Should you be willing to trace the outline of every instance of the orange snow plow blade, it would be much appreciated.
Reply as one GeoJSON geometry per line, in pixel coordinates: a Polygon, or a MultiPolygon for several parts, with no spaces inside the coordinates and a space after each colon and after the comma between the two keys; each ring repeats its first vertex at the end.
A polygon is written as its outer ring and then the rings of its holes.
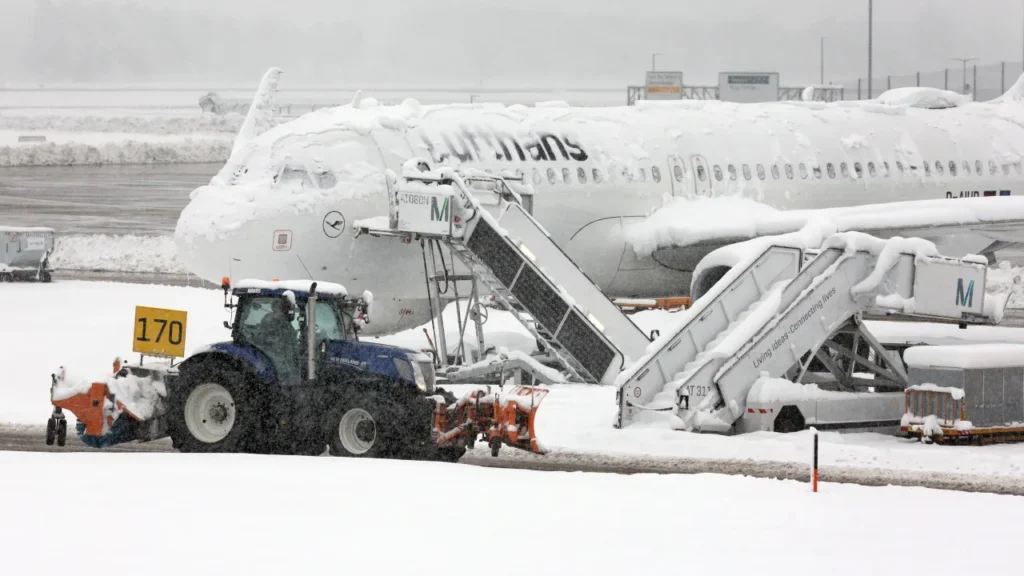
{"type": "Polygon", "coordinates": [[[438,445],[462,445],[472,448],[478,437],[482,436],[491,448],[492,456],[497,456],[502,444],[540,454],[547,452],[538,441],[535,430],[535,420],[537,409],[550,390],[531,386],[516,386],[508,393],[491,393],[490,389],[470,391],[453,406],[448,406],[442,402],[437,403],[434,422],[434,432],[438,445]]]}

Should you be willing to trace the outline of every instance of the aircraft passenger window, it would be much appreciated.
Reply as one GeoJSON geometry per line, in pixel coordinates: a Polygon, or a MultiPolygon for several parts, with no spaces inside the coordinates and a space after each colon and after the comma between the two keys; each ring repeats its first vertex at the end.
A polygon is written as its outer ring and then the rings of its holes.
{"type": "Polygon", "coordinates": [[[840,164],[840,171],[842,176],[845,177],[849,177],[849,173],[847,165],[844,161],[843,163],[840,164]]]}
{"type": "Polygon", "coordinates": [[[577,176],[580,183],[582,184],[586,183],[586,182],[587,177],[584,169],[585,168],[579,167],[577,171],[577,176]]]}
{"type": "Polygon", "coordinates": [[[936,161],[935,164],[935,169],[937,174],[941,176],[943,173],[944,169],[943,165],[941,161],[936,161]]]}
{"type": "Polygon", "coordinates": [[[1021,162],[1018,160],[1013,163],[1014,168],[1018,176],[1021,172],[1021,162]]]}
{"type": "Polygon", "coordinates": [[[547,174],[547,178],[550,184],[554,185],[556,182],[556,173],[554,169],[552,168],[548,168],[546,172],[547,174]]]}
{"type": "Polygon", "coordinates": [[[532,171],[532,177],[534,184],[538,184],[538,186],[541,182],[541,176],[539,171],[536,167],[532,171]]]}
{"type": "Polygon", "coordinates": [[[639,178],[641,182],[645,182],[646,180],[646,173],[645,169],[641,167],[640,169],[639,167],[639,178]]]}
{"type": "Polygon", "coordinates": [[[827,173],[830,178],[835,178],[836,172],[835,174],[835,169],[833,163],[829,162],[826,166],[827,173]]]}
{"type": "Polygon", "coordinates": [[[806,165],[804,163],[800,163],[799,165],[799,169],[800,175],[802,179],[806,179],[808,177],[808,173],[806,165]]]}
{"type": "Polygon", "coordinates": [[[884,160],[883,164],[884,170],[884,175],[885,177],[889,177],[890,173],[890,167],[888,162],[884,160]]]}
{"type": "Polygon", "coordinates": [[[727,169],[729,174],[730,180],[734,180],[734,182],[737,178],[737,172],[735,166],[731,164],[729,164],[727,169]]]}
{"type": "Polygon", "coordinates": [[[714,172],[715,178],[718,181],[722,181],[723,177],[722,171],[720,166],[715,164],[714,168],[714,172]]]}
{"type": "Polygon", "coordinates": [[[931,172],[930,163],[924,160],[923,165],[923,166],[925,174],[930,176],[931,172]]]}
{"type": "Polygon", "coordinates": [[[822,170],[820,166],[819,165],[816,165],[812,166],[812,172],[815,178],[817,179],[821,179],[822,177],[822,170]]]}
{"type": "Polygon", "coordinates": [[[600,171],[598,168],[594,168],[592,172],[593,176],[593,179],[595,183],[600,183],[602,180],[602,176],[600,171]]]}
{"type": "Polygon", "coordinates": [[[676,180],[677,181],[681,181],[683,178],[683,172],[681,168],[678,164],[677,164],[673,166],[673,174],[676,180]]]}
{"type": "Polygon", "coordinates": [[[980,160],[976,160],[975,162],[975,166],[976,174],[980,176],[983,174],[982,162],[980,160]]]}
{"type": "Polygon", "coordinates": [[[780,177],[780,173],[779,168],[777,164],[773,164],[771,168],[773,179],[778,180],[780,177]]]}
{"type": "Polygon", "coordinates": [[[957,173],[957,166],[955,161],[949,161],[949,173],[951,177],[955,177],[957,173]]]}
{"type": "Polygon", "coordinates": [[[792,165],[787,163],[785,166],[785,172],[788,179],[793,179],[794,177],[793,169],[792,165]]]}
{"type": "Polygon", "coordinates": [[[652,178],[655,182],[659,182],[661,181],[661,177],[660,168],[657,166],[652,166],[651,174],[652,178]]]}
{"type": "Polygon", "coordinates": [[[868,168],[869,176],[872,177],[876,177],[877,175],[876,167],[874,163],[875,162],[868,162],[868,168]]]}
{"type": "Polygon", "coordinates": [[[994,160],[989,160],[988,163],[991,176],[992,175],[996,175],[998,170],[997,166],[994,160]]]}
{"type": "Polygon", "coordinates": [[[863,177],[863,169],[861,163],[857,162],[854,165],[854,170],[857,179],[862,179],[863,177]]]}
{"type": "Polygon", "coordinates": [[[706,177],[705,169],[703,165],[702,164],[697,166],[697,172],[698,178],[701,182],[705,181],[706,177]]]}
{"type": "Polygon", "coordinates": [[[569,169],[567,168],[562,168],[561,171],[563,182],[567,184],[571,183],[571,173],[569,169]]]}
{"type": "Polygon", "coordinates": [[[902,173],[904,172],[904,166],[901,161],[896,161],[896,165],[898,170],[902,173]]]}
{"type": "Polygon", "coordinates": [[[761,180],[765,180],[766,176],[766,174],[764,166],[760,164],[757,164],[756,169],[758,177],[761,180]]]}
{"type": "Polygon", "coordinates": [[[971,172],[970,163],[966,160],[965,159],[962,163],[963,171],[962,169],[962,174],[965,176],[969,176],[971,172]]]}
{"type": "Polygon", "coordinates": [[[742,168],[742,172],[745,180],[751,180],[752,177],[750,169],[748,165],[743,163],[742,168]]]}

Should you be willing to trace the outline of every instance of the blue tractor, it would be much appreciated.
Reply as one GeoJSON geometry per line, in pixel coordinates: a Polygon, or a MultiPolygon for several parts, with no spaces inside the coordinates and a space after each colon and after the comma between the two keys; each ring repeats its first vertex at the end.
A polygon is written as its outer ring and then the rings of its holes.
{"type": "Polygon", "coordinates": [[[233,286],[224,283],[225,307],[234,310],[233,320],[224,324],[231,329],[231,340],[206,346],[181,362],[174,377],[168,379],[164,419],[174,447],[183,452],[241,452],[319,455],[327,447],[333,456],[458,460],[466,450],[464,445],[439,446],[432,435],[439,395],[447,405],[455,405],[456,397],[440,388],[435,390],[433,358],[421,352],[359,340],[358,329],[368,319],[369,303],[365,298],[350,298],[341,285],[308,281],[243,281],[233,286]]]}

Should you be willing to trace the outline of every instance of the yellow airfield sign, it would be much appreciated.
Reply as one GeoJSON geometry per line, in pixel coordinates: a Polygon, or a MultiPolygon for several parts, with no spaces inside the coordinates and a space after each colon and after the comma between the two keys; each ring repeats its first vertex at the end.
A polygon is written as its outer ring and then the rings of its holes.
{"type": "Polygon", "coordinates": [[[187,326],[187,312],[183,311],[137,306],[135,316],[133,347],[134,352],[147,355],[170,357],[184,357],[185,343],[185,337],[187,326]]]}

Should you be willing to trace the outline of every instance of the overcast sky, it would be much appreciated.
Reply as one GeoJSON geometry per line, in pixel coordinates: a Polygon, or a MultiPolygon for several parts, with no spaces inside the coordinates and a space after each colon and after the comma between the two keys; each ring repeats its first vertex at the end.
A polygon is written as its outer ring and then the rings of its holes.
{"type": "MultiPolygon", "coordinates": [[[[146,82],[150,81],[255,82],[269,65],[284,67],[290,83],[336,86],[367,84],[399,86],[461,84],[607,87],[641,82],[655,51],[658,69],[683,70],[687,84],[714,84],[718,70],[779,71],[784,86],[818,81],[820,37],[825,36],[825,81],[849,81],[867,73],[867,0],[295,0],[0,0],[0,59],[7,81],[146,82]]],[[[874,0],[874,70],[876,78],[959,66],[950,57],[978,57],[981,63],[1015,62],[1017,75],[1024,55],[1024,0],[874,0]]]]}

